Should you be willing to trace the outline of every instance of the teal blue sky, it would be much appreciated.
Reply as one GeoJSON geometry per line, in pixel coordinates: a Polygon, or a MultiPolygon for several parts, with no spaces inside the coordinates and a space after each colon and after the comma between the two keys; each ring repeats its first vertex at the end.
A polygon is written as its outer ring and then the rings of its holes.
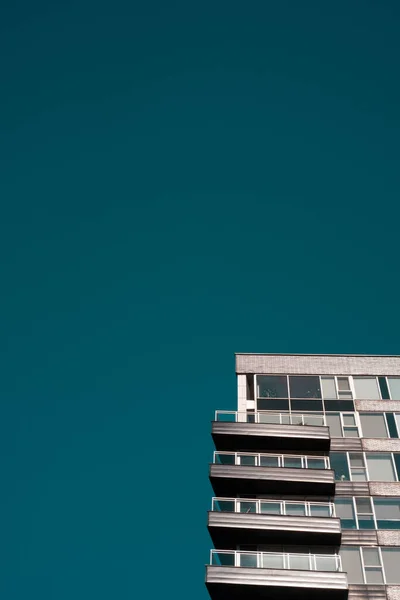
{"type": "Polygon", "coordinates": [[[1,410],[0,455],[2,477],[0,597],[10,600],[96,600],[173,597],[205,600],[204,569],[210,544],[206,530],[206,513],[211,495],[207,476],[212,450],[209,425],[215,409],[235,408],[234,352],[400,353],[399,276],[400,3],[391,0],[322,2],[318,0],[163,2],[70,0],[26,2],[22,0],[4,6],[0,22],[1,82],[0,109],[1,286],[0,307],[1,410]]]}

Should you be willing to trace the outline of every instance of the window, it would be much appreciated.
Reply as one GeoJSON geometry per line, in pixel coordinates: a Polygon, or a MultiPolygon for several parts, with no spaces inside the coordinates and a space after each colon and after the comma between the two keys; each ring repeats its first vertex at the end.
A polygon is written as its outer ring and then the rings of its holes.
{"type": "Polygon", "coordinates": [[[391,454],[377,453],[372,454],[366,454],[366,456],[369,474],[369,481],[396,481],[396,477],[393,463],[391,454]]]}
{"type": "Polygon", "coordinates": [[[331,437],[359,437],[359,433],[357,423],[357,417],[355,413],[326,413],[326,420],[330,430],[331,437]]]}
{"type": "Polygon", "coordinates": [[[388,584],[395,584],[400,583],[400,571],[399,567],[400,563],[400,548],[382,548],[381,553],[385,572],[386,582],[388,584]]]}
{"type": "Polygon", "coordinates": [[[374,505],[377,524],[377,529],[400,529],[400,499],[394,498],[374,498],[374,505]]]}
{"type": "Polygon", "coordinates": [[[371,499],[370,497],[356,497],[355,500],[356,511],[358,527],[360,529],[375,529],[375,523],[374,516],[371,499]]]}
{"type": "Polygon", "coordinates": [[[353,499],[349,498],[335,498],[335,506],[336,514],[340,519],[342,529],[356,529],[357,527],[354,508],[353,499]]]}
{"type": "Polygon", "coordinates": [[[360,552],[360,548],[356,547],[342,547],[339,553],[341,557],[342,561],[342,565],[343,571],[347,572],[348,579],[349,583],[354,584],[360,584],[364,583],[364,577],[362,565],[360,552]]]}
{"type": "Polygon", "coordinates": [[[330,463],[331,467],[335,472],[335,479],[339,481],[350,481],[350,471],[349,471],[347,455],[344,453],[338,453],[334,452],[330,454],[330,463]]]}
{"type": "Polygon", "coordinates": [[[287,399],[288,397],[287,376],[262,376],[258,375],[257,378],[257,390],[258,398],[282,398],[287,399]]]}
{"type": "Polygon", "coordinates": [[[319,399],[321,398],[320,379],[318,376],[289,376],[290,393],[290,397],[296,399],[309,399],[307,398],[319,399]]]}
{"type": "Polygon", "coordinates": [[[380,400],[380,395],[376,377],[353,377],[354,386],[355,390],[356,398],[360,399],[371,400],[380,400]]]}
{"type": "Polygon", "coordinates": [[[400,571],[399,567],[400,561],[400,548],[382,547],[342,547],[340,551],[340,555],[342,559],[343,571],[347,572],[348,580],[350,584],[357,584],[361,583],[372,584],[400,584],[400,571]]]}
{"type": "Polygon", "coordinates": [[[360,416],[363,437],[372,438],[387,438],[388,436],[385,418],[383,413],[361,413],[360,416]]]}
{"type": "Polygon", "coordinates": [[[366,471],[364,457],[362,453],[350,453],[349,457],[351,476],[352,481],[367,481],[367,473],[366,471]]]}
{"type": "Polygon", "coordinates": [[[400,377],[389,377],[387,378],[390,391],[391,399],[394,400],[400,400],[400,377]]]}

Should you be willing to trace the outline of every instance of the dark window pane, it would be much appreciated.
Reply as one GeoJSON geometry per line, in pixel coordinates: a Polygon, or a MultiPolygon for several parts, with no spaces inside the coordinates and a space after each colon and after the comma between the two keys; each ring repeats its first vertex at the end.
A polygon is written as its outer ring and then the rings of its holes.
{"type": "Polygon", "coordinates": [[[291,399],[291,410],[294,411],[310,412],[321,411],[322,413],[323,409],[322,400],[295,400],[291,399]]]}
{"type": "Polygon", "coordinates": [[[350,480],[349,467],[348,469],[347,457],[345,453],[338,453],[334,452],[330,454],[330,463],[331,467],[335,472],[335,479],[340,481],[341,480],[350,480]]]}
{"type": "Polygon", "coordinates": [[[223,454],[217,453],[215,456],[215,464],[234,465],[235,463],[235,455],[233,454],[223,454]]]}
{"type": "Polygon", "coordinates": [[[270,376],[258,375],[257,378],[257,393],[259,398],[288,398],[287,381],[286,376],[270,376]]]}
{"type": "Polygon", "coordinates": [[[354,402],[351,400],[324,400],[325,407],[325,411],[329,412],[332,411],[350,412],[354,412],[354,402]]]}
{"type": "Polygon", "coordinates": [[[358,516],[359,528],[362,529],[375,529],[375,525],[372,514],[371,516],[362,515],[364,516],[358,516]]]}
{"type": "Polygon", "coordinates": [[[378,529],[386,529],[393,530],[400,529],[400,520],[396,521],[397,520],[389,520],[377,519],[377,525],[378,529]]]}
{"type": "Polygon", "coordinates": [[[266,410],[281,411],[289,411],[289,400],[281,399],[276,399],[271,398],[267,399],[257,399],[257,409],[260,411],[266,410]]]}
{"type": "Polygon", "coordinates": [[[390,399],[388,385],[385,377],[378,377],[379,385],[381,393],[382,399],[390,399]]]}
{"type": "Polygon", "coordinates": [[[397,427],[396,427],[394,415],[391,413],[386,413],[386,417],[389,431],[389,434],[391,438],[398,438],[397,427]]]}
{"type": "Polygon", "coordinates": [[[319,377],[317,376],[289,376],[290,396],[292,398],[321,398],[321,393],[319,377]]]}

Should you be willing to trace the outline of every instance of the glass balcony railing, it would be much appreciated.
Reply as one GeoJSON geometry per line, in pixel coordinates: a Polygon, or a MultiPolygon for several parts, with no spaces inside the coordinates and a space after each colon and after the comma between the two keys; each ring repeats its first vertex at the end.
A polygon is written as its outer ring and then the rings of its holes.
{"type": "Polygon", "coordinates": [[[215,421],[222,422],[262,423],[266,424],[293,425],[324,426],[326,424],[325,414],[321,414],[307,413],[309,414],[287,413],[257,412],[249,412],[227,411],[219,410],[215,412],[215,421]]]}
{"type": "Polygon", "coordinates": [[[278,500],[251,499],[233,498],[222,498],[212,497],[212,511],[218,512],[250,513],[272,515],[284,515],[314,517],[335,517],[335,507],[333,503],[323,502],[296,501],[278,500]]]}
{"type": "Polygon", "coordinates": [[[211,550],[210,557],[210,564],[217,566],[228,566],[254,568],[283,569],[314,571],[320,571],[341,572],[342,568],[340,556],[335,554],[307,554],[271,552],[236,551],[232,550],[211,550]]]}
{"type": "Polygon", "coordinates": [[[330,469],[329,457],[325,456],[318,456],[271,454],[236,452],[215,451],[213,460],[214,464],[252,466],[271,467],[301,468],[318,469],[330,469]]]}

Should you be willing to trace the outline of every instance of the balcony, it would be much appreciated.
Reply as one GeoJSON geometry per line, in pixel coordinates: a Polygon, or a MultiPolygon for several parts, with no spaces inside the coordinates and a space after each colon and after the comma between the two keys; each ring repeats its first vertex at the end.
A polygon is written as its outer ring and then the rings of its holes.
{"type": "Polygon", "coordinates": [[[325,456],[309,456],[232,452],[216,452],[214,454],[214,463],[210,465],[210,481],[217,496],[226,496],[233,497],[244,494],[280,494],[329,496],[334,494],[335,486],[334,471],[330,470],[329,458],[325,456]]]}
{"type": "Polygon", "coordinates": [[[212,498],[212,509],[208,514],[208,528],[215,547],[232,549],[241,544],[275,543],[288,544],[328,545],[333,546],[340,545],[341,537],[340,519],[335,518],[335,509],[333,503],[297,501],[228,498],[212,498]]]}
{"type": "Polygon", "coordinates": [[[307,554],[212,550],[210,560],[206,573],[206,584],[212,600],[226,600],[230,598],[244,598],[253,600],[261,598],[292,600],[302,597],[306,593],[308,599],[316,600],[322,597],[329,600],[346,600],[348,596],[348,586],[346,574],[342,572],[340,557],[335,554],[307,554]]]}
{"type": "Polygon", "coordinates": [[[323,414],[272,413],[268,412],[245,413],[232,411],[216,411],[215,419],[212,423],[212,437],[217,450],[247,451],[282,450],[301,450],[330,451],[330,434],[323,414]]]}

